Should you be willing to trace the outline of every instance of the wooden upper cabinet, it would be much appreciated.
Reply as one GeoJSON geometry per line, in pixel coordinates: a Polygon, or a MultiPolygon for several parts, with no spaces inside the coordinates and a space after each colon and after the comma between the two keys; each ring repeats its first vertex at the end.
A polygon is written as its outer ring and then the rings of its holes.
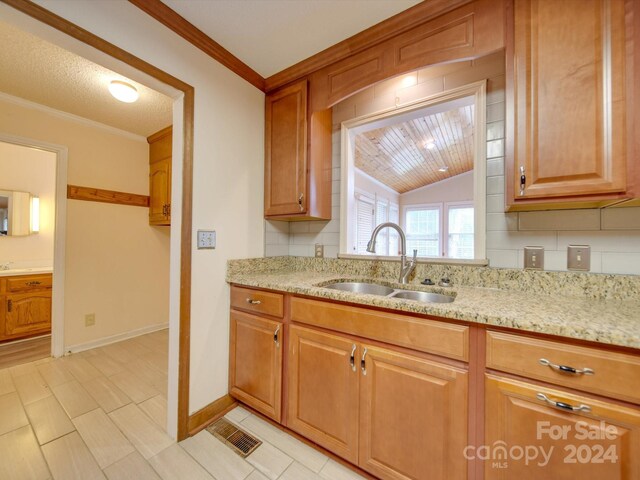
{"type": "Polygon", "coordinates": [[[149,221],[150,225],[166,226],[171,224],[171,180],[172,158],[172,127],[170,126],[148,137],[150,166],[149,177],[149,221]]]}
{"type": "Polygon", "coordinates": [[[265,217],[283,220],[331,219],[331,110],[310,115],[308,111],[308,89],[306,79],[289,86],[268,94],[266,98],[265,167],[265,217]]]}
{"type": "Polygon", "coordinates": [[[513,16],[508,16],[507,41],[507,209],[569,208],[579,206],[600,206],[625,197],[627,186],[628,94],[627,53],[632,44],[626,37],[625,2],[620,0],[513,0],[513,16]]]}

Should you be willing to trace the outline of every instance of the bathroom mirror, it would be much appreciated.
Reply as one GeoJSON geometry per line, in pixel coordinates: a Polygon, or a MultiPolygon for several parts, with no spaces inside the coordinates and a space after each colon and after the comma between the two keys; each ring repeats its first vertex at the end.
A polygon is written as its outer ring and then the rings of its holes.
{"type": "Polygon", "coordinates": [[[0,190],[0,236],[25,236],[31,234],[31,203],[32,195],[27,192],[0,190]]]}
{"type": "MultiPolygon", "coordinates": [[[[399,224],[405,233],[407,256],[416,249],[419,257],[459,261],[483,260],[486,256],[485,247],[485,81],[445,91],[432,97],[383,112],[360,117],[342,124],[342,142],[341,255],[368,255],[366,247],[375,226],[386,221],[399,224]]],[[[398,234],[392,229],[383,229],[378,236],[375,254],[379,256],[397,256],[400,248],[398,234]]]]}

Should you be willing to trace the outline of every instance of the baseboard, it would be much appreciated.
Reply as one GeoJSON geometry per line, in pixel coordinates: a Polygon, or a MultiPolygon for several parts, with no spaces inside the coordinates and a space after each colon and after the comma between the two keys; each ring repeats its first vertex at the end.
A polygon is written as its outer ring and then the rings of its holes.
{"type": "Polygon", "coordinates": [[[227,394],[206,406],[189,416],[188,423],[188,435],[191,436],[203,429],[212,422],[225,414],[237,404],[236,400],[227,394]]]}
{"type": "Polygon", "coordinates": [[[164,323],[162,324],[158,324],[152,325],[110,336],[84,343],[65,347],[65,354],[72,353],[76,353],[114,343],[131,338],[146,334],[165,329],[169,327],[169,323],[164,323]]]}

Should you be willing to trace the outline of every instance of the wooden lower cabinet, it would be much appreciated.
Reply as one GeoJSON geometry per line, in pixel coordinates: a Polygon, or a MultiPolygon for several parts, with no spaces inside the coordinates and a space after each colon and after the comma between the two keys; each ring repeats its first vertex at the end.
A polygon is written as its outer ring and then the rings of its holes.
{"type": "Polygon", "coordinates": [[[231,310],[230,355],[230,391],[231,395],[263,414],[279,422],[281,418],[282,353],[282,336],[283,332],[282,323],[250,314],[231,310]]]}
{"type": "Polygon", "coordinates": [[[288,385],[288,409],[287,426],[302,435],[351,462],[357,464],[358,454],[359,390],[359,364],[357,360],[359,352],[356,343],[344,337],[291,325],[289,330],[288,385]]]}
{"type": "Polygon", "coordinates": [[[485,480],[534,480],[542,479],[565,480],[638,480],[640,476],[640,409],[626,407],[612,403],[541,386],[491,375],[486,375],[485,432],[485,445],[489,448],[481,455],[490,457],[485,461],[485,480]],[[559,401],[575,407],[588,406],[590,411],[571,412],[550,405],[543,399],[538,398],[538,394],[543,394],[551,401],[559,401]]]}
{"type": "Polygon", "coordinates": [[[467,462],[462,455],[467,442],[467,409],[468,375],[465,370],[351,340],[345,337],[291,325],[289,341],[288,427],[381,479],[463,479],[467,477],[467,462]]]}
{"type": "Polygon", "coordinates": [[[382,479],[426,479],[459,480],[467,478],[467,462],[463,455],[467,442],[468,420],[468,375],[465,370],[366,344],[365,367],[360,379],[360,426],[359,467],[382,479]]]}

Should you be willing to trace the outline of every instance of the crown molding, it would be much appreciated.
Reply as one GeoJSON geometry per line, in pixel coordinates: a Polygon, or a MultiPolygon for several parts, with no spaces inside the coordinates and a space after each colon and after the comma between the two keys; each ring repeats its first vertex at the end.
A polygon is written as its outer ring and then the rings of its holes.
{"type": "Polygon", "coordinates": [[[265,92],[265,79],[259,74],[191,23],[168,6],[159,0],[128,0],[134,5],[211,57],[235,73],[260,90],[265,92]]]}

